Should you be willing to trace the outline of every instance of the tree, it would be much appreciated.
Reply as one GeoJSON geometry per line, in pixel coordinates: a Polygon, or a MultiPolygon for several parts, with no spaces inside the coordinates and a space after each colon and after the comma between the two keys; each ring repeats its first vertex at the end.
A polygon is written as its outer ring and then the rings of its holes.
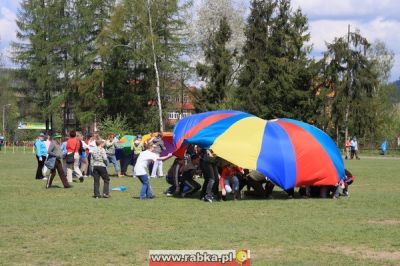
{"type": "Polygon", "coordinates": [[[309,38],[307,19],[300,10],[292,11],[290,1],[284,0],[275,1],[269,0],[267,1],[252,1],[250,13],[245,33],[246,37],[242,60],[243,64],[238,81],[238,88],[236,94],[239,101],[239,108],[264,118],[269,119],[279,117],[287,117],[308,120],[312,114],[309,100],[312,96],[311,83],[313,76],[313,72],[311,67],[312,61],[306,58],[311,49],[305,45],[309,38]]]}
{"type": "Polygon", "coordinates": [[[154,115],[153,109],[158,97],[156,92],[157,82],[156,69],[159,73],[159,84],[161,96],[181,65],[182,57],[185,48],[182,30],[184,23],[180,17],[180,12],[185,6],[178,5],[178,1],[153,0],[149,2],[145,0],[137,0],[133,1],[123,1],[116,8],[110,24],[103,31],[98,41],[102,47],[101,54],[105,61],[104,75],[105,79],[104,95],[108,103],[110,114],[115,116],[118,111],[114,109],[119,106],[119,112],[124,109],[128,112],[127,119],[131,125],[140,125],[143,129],[148,127],[142,123],[148,123],[152,131],[161,129],[154,122],[154,120],[147,117],[149,114],[154,115]],[[117,68],[114,64],[120,64],[117,68]],[[153,67],[156,61],[156,68],[153,67]],[[114,78],[118,73],[119,77],[114,78]],[[151,28],[149,18],[151,18],[151,28]],[[121,93],[116,94],[116,90],[121,93]]]}
{"type": "Polygon", "coordinates": [[[227,99],[227,95],[231,89],[233,84],[232,75],[233,70],[232,68],[234,55],[226,47],[231,37],[232,33],[228,24],[226,17],[222,17],[219,23],[219,30],[209,37],[209,42],[204,44],[204,52],[206,65],[198,63],[196,67],[198,75],[207,82],[206,87],[202,90],[200,100],[195,104],[200,111],[206,111],[220,109],[227,99]]]}
{"type": "Polygon", "coordinates": [[[333,43],[327,45],[328,49],[323,58],[324,66],[323,74],[325,79],[326,84],[330,84],[333,91],[332,101],[331,118],[336,130],[337,138],[339,138],[339,132],[343,129],[345,133],[345,138],[348,138],[350,129],[352,133],[362,137],[367,132],[375,133],[375,113],[371,111],[376,103],[372,100],[376,95],[378,83],[378,74],[375,70],[374,62],[369,60],[366,55],[370,45],[368,41],[357,31],[353,32],[349,32],[348,36],[335,39],[333,43]]]}
{"type": "Polygon", "coordinates": [[[367,51],[367,55],[368,59],[374,61],[375,71],[378,75],[379,81],[382,84],[387,83],[390,77],[390,73],[392,68],[394,64],[394,52],[390,50],[386,47],[385,43],[379,40],[376,40],[370,47],[367,51]]]}
{"type": "Polygon", "coordinates": [[[32,0],[26,0],[21,3],[21,8],[18,14],[17,25],[19,29],[17,33],[18,43],[13,43],[14,51],[13,57],[15,62],[21,65],[28,75],[28,77],[32,82],[37,93],[36,101],[39,107],[43,112],[43,117],[46,121],[46,128],[49,129],[51,113],[46,109],[50,104],[52,97],[59,93],[61,89],[59,84],[61,66],[59,58],[60,50],[60,39],[63,39],[61,34],[64,27],[64,21],[61,15],[66,7],[66,1],[32,0]]]}
{"type": "MultiPolygon", "coordinates": [[[[207,0],[201,1],[201,5],[195,10],[196,16],[191,16],[187,18],[188,24],[190,25],[189,29],[190,55],[191,67],[195,68],[197,63],[203,64],[207,64],[204,51],[204,47],[208,44],[219,29],[220,22],[221,18],[225,18],[231,32],[231,37],[225,46],[230,53],[240,55],[245,41],[244,31],[245,25],[244,15],[246,12],[245,1],[239,1],[223,0],[207,0]]],[[[233,81],[236,81],[239,70],[241,66],[239,60],[240,56],[235,56],[232,60],[233,71],[231,75],[233,81]]],[[[195,80],[199,77],[195,76],[191,78],[195,80]]]]}

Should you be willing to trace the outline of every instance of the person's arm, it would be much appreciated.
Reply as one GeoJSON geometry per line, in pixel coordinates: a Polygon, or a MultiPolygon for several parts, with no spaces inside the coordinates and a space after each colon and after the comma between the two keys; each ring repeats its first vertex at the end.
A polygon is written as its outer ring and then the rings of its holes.
{"type": "Polygon", "coordinates": [[[167,155],[162,157],[158,157],[157,160],[159,160],[163,161],[168,159],[172,157],[173,156],[172,153],[170,153],[167,155]]]}
{"type": "Polygon", "coordinates": [[[52,141],[49,147],[48,154],[48,155],[53,157],[57,157],[57,154],[53,151],[55,151],[55,146],[53,142],[52,141]]]}

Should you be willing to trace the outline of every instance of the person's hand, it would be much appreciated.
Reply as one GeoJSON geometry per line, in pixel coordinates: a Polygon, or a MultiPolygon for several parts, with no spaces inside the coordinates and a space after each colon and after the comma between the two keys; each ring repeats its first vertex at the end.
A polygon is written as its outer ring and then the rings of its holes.
{"type": "Polygon", "coordinates": [[[168,153],[168,157],[171,157],[172,155],[172,153],[168,153]]]}
{"type": "Polygon", "coordinates": [[[42,161],[42,157],[39,157],[39,161],[41,162],[42,161]]]}

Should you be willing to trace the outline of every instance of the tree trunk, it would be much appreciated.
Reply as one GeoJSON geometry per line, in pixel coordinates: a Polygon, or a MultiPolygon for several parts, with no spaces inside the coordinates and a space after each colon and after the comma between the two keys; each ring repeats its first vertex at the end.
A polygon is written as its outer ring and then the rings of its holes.
{"type": "Polygon", "coordinates": [[[159,112],[160,131],[163,133],[164,129],[162,114],[161,98],[160,93],[160,82],[158,69],[157,64],[157,60],[155,51],[154,38],[153,32],[151,15],[150,8],[150,0],[147,0],[147,4],[148,4],[147,8],[148,10],[149,24],[151,39],[152,50],[154,63],[154,68],[156,76],[156,82],[157,82],[156,86],[157,96],[157,100],[159,112]]]}

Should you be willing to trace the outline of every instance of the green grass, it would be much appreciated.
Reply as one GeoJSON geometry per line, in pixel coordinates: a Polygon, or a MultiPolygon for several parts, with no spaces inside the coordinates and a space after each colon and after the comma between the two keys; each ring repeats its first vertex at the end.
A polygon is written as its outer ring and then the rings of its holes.
{"type": "MultiPolygon", "coordinates": [[[[138,196],[140,184],[137,179],[112,177],[111,186],[127,185],[127,192],[112,192],[110,199],[91,199],[93,182],[89,179],[83,183],[75,183],[72,189],[53,188],[46,190],[43,181],[34,180],[36,161],[31,153],[6,153],[0,152],[0,203],[0,265],[147,265],[148,249],[234,249],[245,248],[251,250],[254,265],[400,265],[400,160],[374,160],[346,161],[346,166],[358,177],[350,189],[351,197],[337,200],[307,199],[286,200],[278,195],[283,192],[277,191],[275,200],[251,200],[231,201],[208,204],[197,199],[167,198],[161,193],[167,186],[164,180],[150,180],[157,197],[153,200],[142,202],[131,197],[138,196]]],[[[58,176],[53,184],[62,187],[58,176]]]]}

